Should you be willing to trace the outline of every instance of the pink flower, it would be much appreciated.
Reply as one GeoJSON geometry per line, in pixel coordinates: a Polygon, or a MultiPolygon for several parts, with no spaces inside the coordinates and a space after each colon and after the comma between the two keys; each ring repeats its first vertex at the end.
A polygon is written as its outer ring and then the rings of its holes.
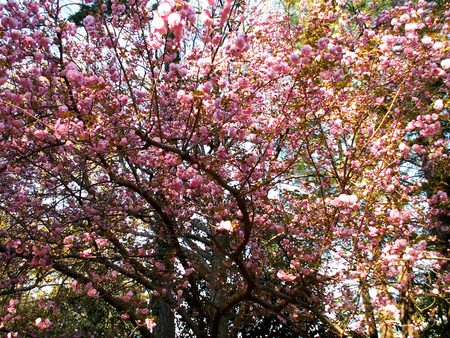
{"type": "Polygon", "coordinates": [[[180,26],[181,22],[181,18],[179,14],[177,13],[171,13],[168,18],[168,23],[169,29],[174,29],[179,26],[180,26]]]}
{"type": "Polygon", "coordinates": [[[131,300],[133,296],[133,292],[131,291],[129,291],[125,296],[121,297],[122,300],[126,302],[132,301],[131,300]]]}
{"type": "Polygon", "coordinates": [[[210,71],[211,67],[211,58],[200,58],[197,62],[197,66],[199,67],[202,74],[206,74],[210,71]]]}
{"type": "Polygon", "coordinates": [[[149,313],[149,310],[146,308],[142,309],[140,309],[140,313],[145,315],[149,313]]]}
{"type": "Polygon", "coordinates": [[[154,265],[158,270],[163,270],[165,269],[165,265],[164,264],[159,262],[155,262],[154,265]]]}
{"type": "Polygon", "coordinates": [[[392,209],[390,212],[389,217],[389,222],[396,223],[400,222],[402,219],[402,215],[400,211],[396,209],[392,209]]]}
{"type": "Polygon", "coordinates": [[[233,226],[231,222],[229,221],[221,221],[217,227],[216,229],[219,230],[226,230],[224,231],[232,232],[233,230],[233,226]]]}
{"type": "Polygon", "coordinates": [[[246,49],[247,44],[246,40],[247,36],[246,34],[241,33],[236,39],[234,42],[235,45],[238,50],[242,51],[246,49]]]}
{"type": "Polygon", "coordinates": [[[408,243],[406,239],[397,239],[395,243],[393,248],[399,251],[402,251],[406,249],[408,243]]]}
{"type": "Polygon", "coordinates": [[[90,297],[94,297],[98,295],[99,293],[96,289],[92,288],[89,289],[91,290],[89,290],[87,295],[90,297]]]}
{"type": "Polygon", "coordinates": [[[150,329],[154,328],[155,326],[156,328],[156,324],[154,319],[152,318],[146,318],[145,321],[145,325],[150,329]]]}
{"type": "Polygon", "coordinates": [[[9,301],[9,306],[13,307],[19,304],[19,300],[17,299],[13,299],[9,301]]]}
{"type": "Polygon", "coordinates": [[[290,57],[290,61],[293,63],[291,64],[297,65],[300,61],[299,55],[296,53],[292,54],[290,57]]]}
{"type": "Polygon", "coordinates": [[[442,100],[440,99],[438,100],[436,100],[434,104],[434,109],[439,111],[443,109],[444,108],[444,104],[442,100]]]}
{"type": "Polygon", "coordinates": [[[164,34],[166,33],[165,23],[163,19],[159,15],[155,15],[152,22],[152,26],[157,33],[164,34]]]}
{"type": "Polygon", "coordinates": [[[40,328],[41,329],[46,329],[52,326],[53,324],[48,318],[43,321],[41,318],[37,318],[35,322],[36,326],[40,328]]]}
{"type": "Polygon", "coordinates": [[[313,50],[311,46],[309,45],[304,45],[302,49],[301,50],[301,54],[306,57],[310,57],[312,53],[312,49],[313,50]]]}
{"type": "Polygon", "coordinates": [[[191,180],[189,184],[190,188],[195,189],[199,188],[202,184],[203,182],[203,178],[199,175],[197,175],[191,180]]]}
{"type": "Polygon", "coordinates": [[[158,6],[158,12],[161,17],[166,17],[170,15],[172,11],[171,5],[167,3],[163,3],[158,6]]]}
{"type": "Polygon", "coordinates": [[[42,140],[43,139],[47,136],[47,131],[43,130],[37,130],[34,132],[34,136],[38,139],[42,140]]]}
{"type": "Polygon", "coordinates": [[[426,46],[431,47],[434,43],[431,37],[427,36],[426,36],[422,38],[422,43],[426,46]]]}
{"type": "Polygon", "coordinates": [[[400,18],[400,22],[404,23],[410,20],[410,16],[407,14],[403,14],[400,18]]]}
{"type": "Polygon", "coordinates": [[[291,274],[286,274],[283,270],[279,270],[277,274],[277,277],[281,280],[290,282],[296,279],[296,276],[295,276],[291,274]]]}
{"type": "Polygon", "coordinates": [[[128,141],[126,137],[124,137],[120,140],[119,145],[124,146],[128,143],[128,141]]]}
{"type": "Polygon", "coordinates": [[[89,27],[93,25],[95,21],[94,17],[91,15],[86,16],[83,20],[83,24],[84,23],[86,27],[89,27]]]}
{"type": "Polygon", "coordinates": [[[55,136],[57,139],[61,139],[62,136],[68,132],[68,127],[66,124],[62,123],[61,124],[61,119],[58,119],[55,124],[54,131],[55,129],[55,136]]]}
{"type": "Polygon", "coordinates": [[[450,69],[450,59],[445,59],[441,61],[441,67],[445,70],[450,69]]]}
{"type": "Polygon", "coordinates": [[[172,189],[177,192],[180,193],[183,187],[183,181],[181,179],[177,178],[173,181],[172,185],[172,189]]]}
{"type": "Polygon", "coordinates": [[[333,200],[332,204],[336,207],[346,206],[356,208],[354,207],[358,207],[357,200],[358,202],[358,199],[356,195],[350,195],[342,194],[337,197],[337,198],[333,200]]]}
{"type": "Polygon", "coordinates": [[[92,249],[87,249],[85,250],[81,252],[80,251],[80,256],[84,258],[86,258],[90,256],[92,251],[90,250],[92,249]]]}
{"type": "Polygon", "coordinates": [[[207,10],[203,10],[201,14],[200,13],[200,18],[206,26],[211,26],[213,24],[213,20],[209,11],[207,10]]]}
{"type": "Polygon", "coordinates": [[[389,304],[385,306],[384,306],[383,310],[388,314],[390,315],[394,315],[398,313],[398,311],[397,307],[393,304],[389,304]]]}
{"type": "Polygon", "coordinates": [[[320,38],[317,44],[318,48],[321,50],[325,49],[325,48],[328,44],[330,40],[328,39],[330,38],[323,37],[321,38],[320,38]]]}

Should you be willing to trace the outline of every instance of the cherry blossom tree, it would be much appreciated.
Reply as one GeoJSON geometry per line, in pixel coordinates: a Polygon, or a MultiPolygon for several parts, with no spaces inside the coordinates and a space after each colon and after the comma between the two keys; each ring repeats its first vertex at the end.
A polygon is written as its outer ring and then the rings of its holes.
{"type": "MultiPolygon", "coordinates": [[[[421,1],[381,11],[349,13],[341,1],[313,5],[300,1],[297,23],[265,2],[257,5],[241,2],[208,0],[201,5],[173,0],[156,3],[138,0],[85,3],[90,8],[79,27],[69,19],[80,6],[59,0],[10,2],[0,5],[0,171],[1,221],[0,238],[2,307],[0,314],[0,330],[10,336],[49,336],[61,334],[67,320],[67,299],[85,299],[85,308],[77,313],[92,316],[95,306],[104,310],[119,331],[144,337],[175,336],[175,329],[195,337],[233,337],[244,327],[256,327],[273,318],[305,337],[319,334],[344,337],[390,337],[398,326],[404,336],[418,337],[428,324],[422,318],[433,316],[429,302],[447,302],[450,282],[447,269],[448,197],[444,180],[424,190],[448,160],[447,96],[450,77],[449,8],[421,1]]],[[[88,333],[96,322],[93,318],[79,336],[88,333]]]]}

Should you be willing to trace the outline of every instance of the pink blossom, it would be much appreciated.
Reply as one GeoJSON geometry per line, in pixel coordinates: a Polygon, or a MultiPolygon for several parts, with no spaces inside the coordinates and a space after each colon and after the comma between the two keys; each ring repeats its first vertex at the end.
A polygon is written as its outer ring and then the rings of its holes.
{"type": "Polygon", "coordinates": [[[442,100],[441,99],[437,99],[439,100],[436,100],[433,107],[434,107],[434,109],[439,111],[443,109],[444,108],[444,104],[442,100]]]}
{"type": "Polygon", "coordinates": [[[177,178],[173,181],[172,185],[172,189],[177,192],[181,192],[181,191],[183,187],[183,181],[181,179],[177,178]]]}
{"type": "Polygon", "coordinates": [[[432,47],[433,50],[438,51],[442,49],[443,47],[443,46],[442,42],[438,41],[439,42],[434,43],[432,47]]]}
{"type": "Polygon", "coordinates": [[[41,329],[46,329],[52,326],[53,324],[47,317],[44,321],[40,318],[37,318],[35,322],[36,326],[41,329]]]}
{"type": "Polygon", "coordinates": [[[357,206],[358,197],[355,195],[340,194],[337,198],[333,200],[332,204],[336,207],[340,207],[345,206],[353,207],[357,206]]]}
{"type": "Polygon", "coordinates": [[[283,270],[279,270],[277,273],[277,277],[281,280],[290,282],[296,279],[296,276],[295,276],[291,274],[286,274],[283,270]]]}
{"type": "Polygon", "coordinates": [[[155,262],[154,265],[158,270],[163,270],[165,269],[165,265],[163,263],[159,262],[155,262]]]}
{"type": "Polygon", "coordinates": [[[406,247],[405,253],[402,258],[407,261],[415,262],[419,259],[420,251],[410,247],[408,247],[407,249],[406,247]]]}
{"type": "Polygon", "coordinates": [[[46,130],[39,130],[41,129],[34,131],[34,135],[36,138],[41,140],[45,138],[47,135],[48,134],[46,130]]]}
{"type": "Polygon", "coordinates": [[[17,299],[11,299],[9,302],[9,306],[13,307],[19,304],[19,300],[17,299]]]}
{"type": "Polygon", "coordinates": [[[119,145],[123,146],[127,145],[128,141],[126,137],[124,137],[120,140],[119,145]]]}
{"type": "Polygon", "coordinates": [[[172,9],[176,6],[177,2],[177,0],[164,0],[164,2],[169,4],[170,5],[172,9]]]}
{"type": "Polygon", "coordinates": [[[200,18],[206,26],[211,26],[213,24],[213,20],[209,11],[205,9],[205,11],[204,9],[200,15],[200,18]]]}
{"type": "Polygon", "coordinates": [[[146,324],[147,328],[152,329],[155,327],[156,327],[156,323],[154,319],[152,318],[146,318],[145,321],[145,326],[146,324]]]}
{"type": "Polygon", "coordinates": [[[312,53],[312,49],[313,50],[311,46],[309,45],[304,45],[300,52],[301,52],[302,55],[306,57],[310,57],[312,53]]]}
{"type": "Polygon", "coordinates": [[[224,230],[230,232],[234,231],[233,230],[233,226],[231,222],[232,221],[221,221],[216,228],[218,230],[224,230]]]}
{"type": "Polygon", "coordinates": [[[247,46],[248,36],[245,34],[244,33],[240,33],[238,37],[235,39],[234,44],[236,48],[240,51],[244,51],[245,50],[247,46]]]}
{"type": "Polygon", "coordinates": [[[321,37],[317,43],[318,48],[321,50],[325,49],[325,48],[328,44],[330,40],[328,39],[330,38],[323,37],[322,38],[321,37]]]}
{"type": "Polygon", "coordinates": [[[131,291],[129,291],[125,296],[121,297],[122,300],[126,302],[132,301],[131,300],[133,296],[133,292],[131,291]]]}
{"type": "Polygon", "coordinates": [[[90,297],[94,297],[98,295],[99,293],[96,289],[92,288],[90,288],[87,294],[90,297]]]}
{"type": "Polygon", "coordinates": [[[404,23],[410,20],[410,16],[407,14],[403,14],[402,16],[401,14],[400,21],[400,22],[404,23]]]}
{"type": "Polygon", "coordinates": [[[395,250],[402,251],[406,249],[408,243],[406,239],[397,239],[393,247],[395,250]]]}
{"type": "Polygon", "coordinates": [[[162,3],[158,6],[158,14],[163,18],[164,18],[170,15],[172,11],[172,9],[171,5],[166,2],[162,3]]]}
{"type": "Polygon", "coordinates": [[[144,309],[140,309],[139,313],[140,311],[140,313],[145,315],[149,313],[149,309],[145,308],[144,309]]]}
{"type": "Polygon", "coordinates": [[[401,221],[402,220],[402,216],[400,211],[396,209],[392,209],[390,212],[389,217],[389,221],[393,223],[397,223],[401,221]]]}
{"type": "Polygon", "coordinates": [[[445,59],[441,61],[441,67],[445,70],[446,70],[450,69],[450,59],[445,59]]]}
{"type": "Polygon", "coordinates": [[[86,258],[90,256],[92,251],[90,250],[92,249],[87,249],[83,251],[80,254],[81,257],[86,258]]]}
{"type": "Polygon", "coordinates": [[[68,128],[67,124],[61,123],[61,119],[58,119],[55,124],[54,131],[55,129],[55,136],[57,139],[61,139],[62,136],[68,132],[68,128]]]}
{"type": "Polygon", "coordinates": [[[211,67],[211,62],[212,64],[211,58],[207,57],[209,58],[201,58],[197,61],[197,65],[200,69],[200,71],[202,74],[206,74],[210,71],[211,67]]]}
{"type": "Polygon", "coordinates": [[[291,53],[290,60],[294,65],[295,65],[299,63],[300,61],[299,55],[296,53],[292,54],[291,53]]]}
{"type": "Polygon", "coordinates": [[[155,15],[152,22],[152,26],[156,33],[165,34],[166,32],[165,23],[163,19],[159,15],[155,15]]]}
{"type": "Polygon", "coordinates": [[[203,181],[203,177],[199,175],[197,175],[191,180],[189,184],[190,188],[195,189],[199,188],[202,185],[203,181]]]}
{"type": "Polygon", "coordinates": [[[180,25],[181,23],[181,18],[179,14],[177,13],[171,13],[168,18],[168,23],[169,29],[174,29],[180,25]]]}
{"type": "Polygon", "coordinates": [[[62,105],[58,107],[58,111],[61,113],[64,113],[68,111],[68,107],[66,105],[62,105]]]}
{"type": "Polygon", "coordinates": [[[422,38],[422,43],[426,46],[431,47],[433,44],[434,43],[431,37],[427,36],[426,36],[422,38]]]}
{"type": "Polygon", "coordinates": [[[86,27],[89,27],[93,25],[95,21],[95,18],[91,15],[86,16],[83,20],[83,24],[84,23],[86,27]]]}
{"type": "Polygon", "coordinates": [[[385,312],[389,315],[393,316],[397,314],[398,314],[398,310],[396,306],[393,304],[389,304],[383,307],[384,312],[385,312]]]}

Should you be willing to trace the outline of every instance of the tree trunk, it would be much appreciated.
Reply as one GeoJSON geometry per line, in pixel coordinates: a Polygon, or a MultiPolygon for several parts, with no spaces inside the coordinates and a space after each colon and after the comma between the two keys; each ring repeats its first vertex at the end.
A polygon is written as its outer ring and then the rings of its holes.
{"type": "MultiPolygon", "coordinates": [[[[380,332],[380,338],[394,338],[394,334],[392,324],[388,324],[389,317],[390,316],[383,311],[379,311],[378,321],[380,332]]],[[[387,295],[388,293],[387,288],[385,283],[381,283],[381,280],[378,286],[377,285],[377,290],[378,296],[383,295],[387,295]]]]}
{"type": "Polygon", "coordinates": [[[364,305],[366,317],[369,322],[369,338],[378,338],[378,334],[377,330],[375,317],[374,314],[374,310],[369,292],[367,286],[363,281],[361,284],[362,293],[362,297],[364,305]]]}
{"type": "Polygon", "coordinates": [[[174,315],[168,303],[163,300],[160,300],[157,305],[156,310],[156,315],[158,318],[156,322],[157,325],[154,329],[154,333],[155,337],[162,338],[175,338],[175,334],[174,315]]]}
{"type": "Polygon", "coordinates": [[[399,284],[402,283],[405,285],[405,289],[400,291],[399,303],[400,307],[400,320],[402,327],[402,337],[405,338],[412,337],[416,338],[420,338],[420,335],[418,331],[414,326],[414,323],[417,319],[417,314],[415,309],[413,296],[410,290],[411,288],[410,267],[403,266],[402,271],[399,276],[399,284]]]}

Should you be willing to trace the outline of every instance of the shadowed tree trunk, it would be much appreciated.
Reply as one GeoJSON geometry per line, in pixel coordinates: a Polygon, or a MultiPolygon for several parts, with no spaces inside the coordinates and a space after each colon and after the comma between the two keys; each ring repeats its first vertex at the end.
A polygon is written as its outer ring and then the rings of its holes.
{"type": "Polygon", "coordinates": [[[412,283],[410,273],[412,268],[403,266],[401,272],[399,276],[399,284],[403,283],[405,287],[400,293],[400,296],[398,302],[400,306],[400,320],[402,327],[402,337],[405,338],[413,337],[414,338],[420,338],[420,332],[415,328],[414,323],[417,319],[416,309],[415,308],[413,296],[410,290],[412,283]]]}
{"type": "Polygon", "coordinates": [[[174,315],[168,303],[164,300],[160,300],[156,307],[156,314],[158,318],[156,322],[156,326],[154,330],[155,337],[168,338],[175,338],[175,334],[174,315]]]}

